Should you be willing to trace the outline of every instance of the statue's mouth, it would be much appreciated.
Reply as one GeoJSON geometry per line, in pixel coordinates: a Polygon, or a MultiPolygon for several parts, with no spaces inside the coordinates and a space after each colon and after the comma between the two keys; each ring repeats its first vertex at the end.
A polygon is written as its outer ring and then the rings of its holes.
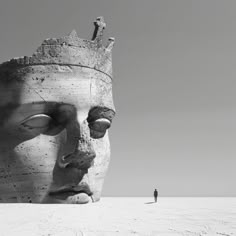
{"type": "Polygon", "coordinates": [[[58,201],[64,201],[67,203],[74,203],[81,204],[91,202],[93,202],[93,194],[88,185],[88,184],[83,183],[83,185],[73,186],[63,186],[58,188],[52,189],[49,192],[49,196],[50,196],[55,199],[58,199],[58,201]]]}

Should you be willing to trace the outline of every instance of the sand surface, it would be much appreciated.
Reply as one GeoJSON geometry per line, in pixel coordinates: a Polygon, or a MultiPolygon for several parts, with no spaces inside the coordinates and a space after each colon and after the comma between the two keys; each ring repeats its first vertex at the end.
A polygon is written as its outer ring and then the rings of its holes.
{"type": "Polygon", "coordinates": [[[157,235],[170,236],[168,235],[200,236],[213,235],[220,236],[229,236],[236,235],[236,198],[159,198],[157,203],[153,203],[151,198],[103,198],[100,202],[88,205],[45,205],[23,204],[0,204],[0,236],[73,236],[107,236],[120,235],[124,236],[135,235],[147,235],[152,236],[157,235]]]}

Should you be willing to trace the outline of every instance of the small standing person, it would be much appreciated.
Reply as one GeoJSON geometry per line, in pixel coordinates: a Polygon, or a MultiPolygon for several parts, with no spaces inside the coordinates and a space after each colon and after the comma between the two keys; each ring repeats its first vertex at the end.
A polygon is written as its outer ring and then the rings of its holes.
{"type": "Polygon", "coordinates": [[[156,188],[154,191],[154,198],[155,202],[157,202],[158,192],[156,188]]]}

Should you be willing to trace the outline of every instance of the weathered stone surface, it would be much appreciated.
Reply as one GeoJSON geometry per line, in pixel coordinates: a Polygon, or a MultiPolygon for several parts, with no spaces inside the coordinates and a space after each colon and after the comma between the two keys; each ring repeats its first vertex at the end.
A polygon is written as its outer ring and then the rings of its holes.
{"type": "Polygon", "coordinates": [[[98,18],[95,24],[96,28],[92,41],[79,39],[74,30],[69,36],[57,39],[46,39],[32,57],[25,57],[11,60],[0,65],[0,107],[1,111],[0,118],[0,202],[67,203],[81,204],[100,200],[104,178],[110,161],[110,148],[108,132],[115,114],[115,110],[112,96],[111,51],[114,40],[112,38],[107,47],[102,46],[101,41],[102,34],[105,24],[102,18],[98,18]]]}

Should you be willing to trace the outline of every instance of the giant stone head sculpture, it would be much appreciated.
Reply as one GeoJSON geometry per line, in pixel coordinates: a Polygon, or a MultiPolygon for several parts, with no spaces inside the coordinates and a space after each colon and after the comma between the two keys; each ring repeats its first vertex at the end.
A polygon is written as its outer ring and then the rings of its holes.
{"type": "Polygon", "coordinates": [[[32,56],[14,59],[0,65],[0,202],[65,203],[85,203],[99,201],[103,184],[110,158],[110,147],[108,134],[115,112],[112,96],[112,72],[111,55],[114,39],[110,37],[108,45],[104,47],[101,40],[105,24],[103,18],[99,17],[95,22],[95,29],[92,40],[79,39],[75,31],[66,37],[46,39],[32,56]]]}

